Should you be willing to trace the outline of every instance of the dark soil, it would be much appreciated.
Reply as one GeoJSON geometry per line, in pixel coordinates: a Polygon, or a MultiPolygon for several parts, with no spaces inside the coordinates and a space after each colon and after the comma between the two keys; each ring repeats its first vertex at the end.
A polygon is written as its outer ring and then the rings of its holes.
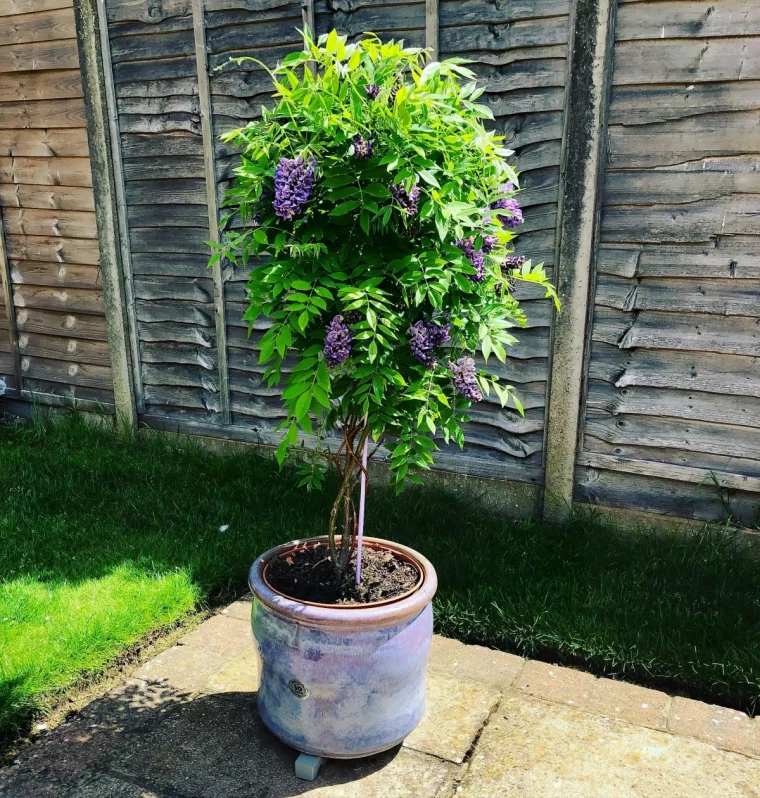
{"type": "Polygon", "coordinates": [[[337,573],[326,544],[297,550],[283,557],[271,561],[266,573],[267,580],[274,589],[287,596],[298,600],[324,604],[365,604],[394,598],[412,589],[419,580],[419,572],[412,564],[399,558],[390,551],[364,547],[362,555],[362,581],[360,585],[355,585],[356,555],[352,554],[350,566],[345,574],[337,573]]]}

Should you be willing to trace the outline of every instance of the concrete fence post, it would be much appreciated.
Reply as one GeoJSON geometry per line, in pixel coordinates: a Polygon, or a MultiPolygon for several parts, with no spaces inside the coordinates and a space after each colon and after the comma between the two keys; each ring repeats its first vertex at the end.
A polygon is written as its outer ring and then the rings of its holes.
{"type": "Polygon", "coordinates": [[[549,390],[546,415],[544,518],[557,522],[565,520],[571,512],[584,376],[584,367],[590,293],[592,288],[594,255],[598,236],[598,219],[603,169],[606,116],[612,60],[615,0],[575,0],[571,22],[567,91],[561,162],[559,209],[554,279],[562,305],[562,311],[555,314],[550,352],[549,390]]]}
{"type": "Polygon", "coordinates": [[[123,429],[131,430],[136,427],[137,417],[120,248],[119,225],[115,196],[115,182],[103,61],[100,43],[98,9],[94,0],[74,0],[77,35],[87,126],[104,300],[117,422],[123,429]]]}

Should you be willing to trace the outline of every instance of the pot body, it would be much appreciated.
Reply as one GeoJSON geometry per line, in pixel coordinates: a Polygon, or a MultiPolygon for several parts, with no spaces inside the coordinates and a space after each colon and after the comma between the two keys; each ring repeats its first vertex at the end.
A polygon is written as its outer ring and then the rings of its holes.
{"type": "Polygon", "coordinates": [[[425,708],[426,669],[433,629],[432,600],[437,584],[435,572],[428,560],[398,544],[368,538],[364,544],[394,550],[412,557],[423,570],[422,583],[412,595],[390,603],[347,607],[315,605],[290,599],[272,590],[262,576],[268,560],[293,547],[290,543],[267,552],[254,563],[249,581],[254,595],[253,630],[261,661],[261,681],[258,694],[258,711],[265,725],[284,742],[302,752],[333,758],[352,758],[372,755],[400,743],[419,723],[425,708]]]}

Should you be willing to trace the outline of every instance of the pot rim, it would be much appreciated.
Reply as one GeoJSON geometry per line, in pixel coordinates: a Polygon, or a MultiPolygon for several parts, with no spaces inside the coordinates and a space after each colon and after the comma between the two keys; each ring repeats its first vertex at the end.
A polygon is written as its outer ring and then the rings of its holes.
{"type": "Polygon", "coordinates": [[[298,546],[328,542],[327,535],[291,541],[273,548],[259,556],[252,565],[249,574],[249,584],[255,598],[274,612],[304,624],[370,627],[377,625],[392,625],[407,617],[419,614],[432,599],[437,589],[437,577],[434,567],[427,559],[412,549],[392,541],[366,536],[364,542],[376,548],[385,548],[413,562],[420,570],[422,577],[417,586],[409,593],[380,602],[356,605],[326,605],[307,602],[288,597],[270,586],[264,576],[265,569],[270,560],[298,546]]]}
{"type": "Polygon", "coordinates": [[[266,558],[262,572],[262,578],[266,585],[275,593],[288,599],[310,606],[346,608],[355,607],[371,607],[384,605],[399,601],[414,593],[423,584],[425,577],[425,571],[417,557],[396,548],[390,548],[371,538],[364,538],[364,543],[368,548],[389,550],[404,561],[414,566],[418,574],[418,579],[414,586],[408,590],[393,597],[374,602],[359,604],[348,604],[342,605],[308,601],[296,598],[274,588],[268,578],[267,573],[272,562],[276,559],[297,550],[316,547],[327,543],[327,539],[310,539],[302,541],[294,541],[279,548],[278,552],[266,558]]]}

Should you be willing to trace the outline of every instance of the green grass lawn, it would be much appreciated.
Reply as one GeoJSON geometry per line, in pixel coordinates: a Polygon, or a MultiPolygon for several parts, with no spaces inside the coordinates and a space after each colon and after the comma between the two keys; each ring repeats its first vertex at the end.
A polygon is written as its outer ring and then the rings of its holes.
{"type": "MultiPolygon", "coordinates": [[[[204,600],[231,597],[245,591],[248,566],[260,552],[278,542],[323,533],[331,495],[303,493],[289,472],[280,473],[270,460],[254,454],[214,456],[176,437],[147,436],[134,444],[71,419],[54,427],[0,427],[0,735],[7,738],[25,729],[36,712],[85,675],[96,673],[128,646],[155,629],[172,624],[204,600]]],[[[739,553],[727,535],[706,532],[682,537],[623,534],[581,518],[562,529],[509,521],[439,489],[409,489],[399,499],[383,488],[371,487],[367,523],[369,533],[414,546],[435,562],[441,582],[435,608],[439,633],[540,658],[579,664],[593,670],[753,710],[760,696],[760,567],[739,553]]]]}

